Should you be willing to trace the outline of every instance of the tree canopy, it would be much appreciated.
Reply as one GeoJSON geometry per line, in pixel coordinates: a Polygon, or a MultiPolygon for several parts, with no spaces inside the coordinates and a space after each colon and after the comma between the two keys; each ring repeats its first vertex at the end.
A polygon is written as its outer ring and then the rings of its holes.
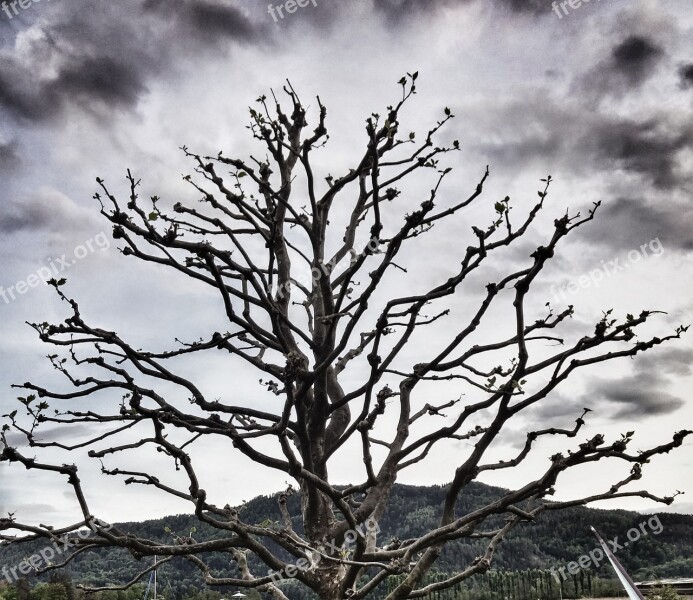
{"type": "Polygon", "coordinates": [[[552,178],[548,175],[529,209],[521,212],[507,197],[489,205],[487,223],[472,223],[464,218],[463,209],[481,203],[488,167],[464,199],[448,200],[442,190],[453,169],[440,163],[460,145],[437,141],[454,115],[448,107],[422,138],[402,132],[401,116],[416,91],[417,72],[401,78],[399,101],[366,119],[364,149],[344,174],[316,173],[314,156],[328,141],[327,110],[318,96],[314,129],[308,129],[309,112],[289,82],[283,89],[286,101],[262,96],[250,111],[249,132],[263,151],[246,159],[182,150],[195,167],[186,178],[199,202],[171,204],[156,196],[144,201],[139,195],[140,179],[128,169],[126,200],[99,178],[96,198],[124,256],[177,270],[187,285],[207,285],[218,293],[224,326],[206,337],[165,350],[139,349],[122,336],[89,322],[61,279],[50,282],[70,313],[62,323],[32,323],[41,341],[56,349],[47,359],[73,386],[67,393],[29,382],[16,386],[27,391],[3,428],[0,460],[66,476],[83,512],[78,523],[60,527],[21,523],[11,515],[0,520],[1,539],[12,543],[41,537],[51,542],[66,534],[74,545],[72,556],[87,548],[120,547],[136,558],[160,556],[160,563],[177,557],[196,565],[208,584],[258,589],[284,600],[281,580],[294,578],[323,598],[365,598],[379,586],[394,581],[387,600],[422,597],[489,569],[495,550],[509,532],[543,513],[611,498],[638,496],[668,503],[673,499],[630,487],[650,458],[677,448],[691,431],[678,431],[668,443],[631,453],[632,431],[613,441],[600,434],[573,444],[590,408],[576,416],[574,428],[542,426],[527,432],[525,446],[505,460],[489,459],[490,448],[522,412],[550,401],[555,390],[579,369],[639,354],[683,335],[684,325],[664,336],[639,338],[636,333],[657,314],[650,310],[620,317],[607,310],[579,337],[561,333],[574,309],[531,300],[532,287],[564,238],[596,217],[598,202],[587,211],[561,214],[519,268],[508,262],[502,275],[491,269],[475,310],[452,310],[448,300],[467,292],[492,258],[525,238],[546,206],[552,178]],[[133,535],[94,516],[74,464],[54,464],[33,458],[8,441],[9,429],[24,435],[31,447],[70,450],[101,462],[103,475],[146,486],[189,502],[199,520],[219,531],[215,538],[198,542],[193,534],[163,542],[133,535]],[[220,461],[231,461],[229,447],[291,484],[277,497],[280,521],[246,522],[238,510],[207,495],[193,453],[196,442],[217,438],[220,461]],[[470,440],[451,462],[441,517],[425,534],[408,539],[386,539],[377,526],[401,472],[429,458],[434,447],[470,440]],[[518,467],[532,452],[538,439],[546,436],[566,437],[566,451],[551,456],[548,466],[520,487],[473,511],[457,514],[456,503],[466,486],[485,473],[518,467]],[[205,353],[223,353],[231,367],[256,370],[259,377],[258,397],[208,397],[197,382],[177,371],[178,359],[205,353]],[[474,234],[456,257],[430,255],[430,261],[449,262],[448,274],[424,290],[406,269],[413,252],[427,253],[431,231],[449,221],[474,234]],[[605,491],[566,501],[550,501],[560,474],[606,458],[625,463],[626,471],[605,491]],[[455,574],[433,583],[424,583],[446,544],[463,538],[485,539],[485,551],[455,574]],[[168,483],[161,473],[112,466],[119,454],[134,452],[144,460],[150,450],[164,454],[187,479],[184,488],[168,483]],[[87,442],[72,445],[38,435],[42,427],[66,427],[86,424],[98,432],[87,442]],[[363,480],[344,486],[330,468],[339,452],[358,453],[363,480]],[[238,566],[237,577],[218,577],[208,563],[209,552],[229,555],[238,566]],[[479,334],[498,303],[513,319],[509,331],[479,334]],[[123,400],[84,407],[83,400],[117,391],[123,400]],[[296,525],[285,506],[294,493],[300,498],[301,520],[296,525]],[[402,184],[430,180],[430,191],[407,193],[402,184]],[[436,389],[459,385],[460,397],[447,399],[436,389]],[[443,324],[447,339],[426,337],[428,331],[443,324]],[[94,531],[87,537],[76,535],[86,526],[94,531]]]}

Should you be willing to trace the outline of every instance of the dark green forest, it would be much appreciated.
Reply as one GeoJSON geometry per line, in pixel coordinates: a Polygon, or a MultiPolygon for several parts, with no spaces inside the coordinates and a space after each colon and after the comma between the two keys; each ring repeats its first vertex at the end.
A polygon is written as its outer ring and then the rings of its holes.
{"type": "MultiPolygon", "coordinates": [[[[616,595],[620,588],[608,563],[566,572],[566,565],[596,548],[598,544],[588,528],[591,524],[607,539],[619,538],[620,544],[627,540],[627,533],[634,528],[640,531],[639,538],[617,552],[617,556],[635,580],[693,576],[693,516],[674,514],[645,515],[625,510],[601,510],[577,507],[562,511],[547,511],[536,521],[515,529],[496,552],[492,571],[459,584],[455,589],[432,594],[434,600],[528,600],[616,595]],[[557,572],[562,566],[566,577],[560,577],[557,572]]],[[[125,551],[111,550],[84,552],[77,557],[67,570],[38,577],[30,577],[0,590],[2,600],[82,600],[83,594],[70,583],[98,586],[124,584],[151,563],[151,559],[136,561],[125,551]]],[[[394,489],[388,510],[379,523],[381,539],[408,539],[436,526],[446,486],[422,487],[399,485],[394,489]]],[[[174,559],[159,570],[159,596],[169,600],[214,600],[239,590],[220,589],[205,592],[201,578],[192,565],[184,560],[174,559]]],[[[193,515],[177,515],[162,519],[120,524],[120,528],[148,538],[171,541],[190,536],[199,541],[216,537],[218,533],[199,523],[193,515]]],[[[446,547],[429,578],[429,582],[445,578],[447,574],[458,571],[482,553],[483,539],[452,543],[446,547]]],[[[242,521],[269,527],[279,527],[279,513],[276,496],[262,496],[236,508],[242,521]]],[[[458,513],[463,514],[491,501],[501,493],[500,489],[472,482],[458,501],[458,513]]],[[[15,566],[45,546],[45,541],[0,548],[0,566],[15,566]]],[[[135,600],[143,597],[145,580],[136,589],[87,595],[87,600],[135,600]]],[[[236,575],[236,568],[227,554],[204,557],[218,575],[236,575]]],[[[309,594],[288,579],[282,582],[282,588],[291,599],[311,598],[309,594]]],[[[295,529],[300,532],[298,496],[289,498],[289,510],[295,517],[295,529]]],[[[372,598],[383,598],[389,587],[385,584],[372,598]]],[[[267,571],[250,562],[256,573],[264,575],[267,571]]],[[[247,593],[250,599],[261,597],[255,593],[247,593]]]]}

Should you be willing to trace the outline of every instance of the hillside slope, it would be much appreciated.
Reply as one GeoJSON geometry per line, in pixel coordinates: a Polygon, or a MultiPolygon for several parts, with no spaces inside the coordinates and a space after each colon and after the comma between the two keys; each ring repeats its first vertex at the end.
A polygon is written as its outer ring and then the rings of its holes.
{"type": "MultiPolygon", "coordinates": [[[[621,510],[600,510],[578,507],[564,511],[544,513],[537,522],[518,527],[500,547],[495,556],[493,568],[502,571],[533,570],[559,568],[587,553],[597,545],[589,529],[590,525],[596,527],[606,539],[619,538],[619,544],[627,541],[627,532],[633,528],[649,533],[617,552],[619,559],[635,578],[686,576],[693,574],[693,516],[673,514],[647,515],[621,510]]],[[[445,486],[424,487],[397,485],[392,493],[390,505],[379,524],[382,537],[404,539],[416,536],[435,526],[440,515],[445,486]]],[[[137,562],[126,552],[116,550],[83,552],[69,568],[75,582],[98,585],[122,583],[129,580],[151,560],[137,562]]],[[[200,524],[193,515],[177,515],[162,519],[120,524],[121,529],[152,539],[169,540],[173,534],[187,536],[194,527],[193,537],[199,541],[211,538],[217,533],[200,524]]],[[[171,598],[182,598],[193,595],[201,586],[199,575],[190,564],[182,560],[174,560],[161,569],[160,577],[171,598]]],[[[458,542],[447,547],[436,564],[440,572],[453,572],[468,564],[481,553],[483,542],[477,540],[470,543],[458,542]]],[[[253,499],[239,509],[239,516],[246,522],[266,525],[279,519],[276,497],[264,496],[253,499]]],[[[503,490],[478,483],[470,484],[458,504],[458,514],[464,514],[495,499],[503,490]]],[[[14,566],[46,544],[40,542],[25,545],[0,548],[0,566],[14,566]]],[[[208,557],[211,565],[221,574],[235,575],[235,567],[227,556],[208,557]]],[[[298,498],[293,496],[289,501],[289,511],[295,516],[296,530],[300,532],[298,498]]],[[[613,577],[607,564],[591,570],[596,576],[613,577]]]]}

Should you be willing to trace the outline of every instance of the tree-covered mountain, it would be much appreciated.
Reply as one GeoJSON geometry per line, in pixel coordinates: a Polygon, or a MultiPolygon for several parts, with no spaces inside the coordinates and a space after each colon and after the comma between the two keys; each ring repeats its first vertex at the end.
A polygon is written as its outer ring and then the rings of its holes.
{"type": "MultiPolygon", "coordinates": [[[[604,510],[576,507],[562,511],[545,511],[537,521],[516,529],[496,551],[492,572],[485,576],[487,587],[502,590],[503,582],[498,577],[511,578],[505,585],[547,585],[546,597],[552,597],[553,584],[558,581],[547,572],[551,569],[560,570],[596,548],[598,544],[589,529],[592,524],[608,541],[617,538],[622,548],[616,553],[626,569],[638,580],[693,575],[693,516],[664,513],[652,516],[621,510],[604,510]],[[530,581],[526,583],[522,574],[514,576],[506,572],[523,572],[530,581]]],[[[424,487],[396,485],[389,507],[378,524],[381,536],[406,540],[434,527],[440,516],[445,486],[424,487]]],[[[137,562],[126,551],[111,550],[87,551],[77,556],[69,568],[73,581],[93,585],[121,584],[132,579],[138,571],[151,564],[151,557],[137,562]]],[[[192,537],[199,541],[219,536],[219,532],[199,523],[194,515],[177,515],[143,522],[118,524],[120,528],[143,537],[164,541],[192,537]]],[[[171,600],[193,597],[203,587],[201,577],[192,564],[182,559],[174,559],[160,569],[160,590],[171,600]]],[[[279,526],[280,517],[276,496],[260,496],[237,508],[239,518],[245,522],[268,527],[279,526]]],[[[436,565],[438,574],[459,571],[483,552],[484,540],[475,540],[446,547],[436,565]]],[[[567,574],[561,596],[576,596],[592,582],[592,578],[613,579],[611,568],[605,563],[596,568],[593,562],[577,576],[567,574]]],[[[473,482],[458,502],[458,514],[464,514],[488,503],[501,494],[501,489],[473,482]]],[[[44,541],[0,548],[0,566],[12,567],[44,547],[44,541]]],[[[236,567],[229,555],[221,554],[209,558],[208,563],[222,575],[236,574],[236,567]]],[[[294,515],[295,529],[300,532],[298,497],[293,496],[288,499],[289,512],[294,515]]],[[[252,565],[259,574],[265,574],[258,565],[252,565]]],[[[293,594],[292,598],[307,597],[293,594]]]]}

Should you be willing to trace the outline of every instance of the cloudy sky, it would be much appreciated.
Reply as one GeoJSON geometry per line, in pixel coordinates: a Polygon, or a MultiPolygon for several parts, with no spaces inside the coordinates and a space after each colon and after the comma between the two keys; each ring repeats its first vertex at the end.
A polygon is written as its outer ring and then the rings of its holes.
{"type": "MultiPolygon", "coordinates": [[[[648,331],[662,335],[693,321],[693,28],[690,0],[598,0],[562,9],[546,0],[318,0],[290,14],[254,0],[45,0],[0,10],[0,285],[6,294],[0,298],[0,415],[15,409],[17,394],[11,383],[59,381],[44,357],[48,352],[24,321],[63,320],[66,310],[46,286],[29,287],[34,275],[55,267],[68,281],[67,289],[94,323],[120,332],[136,347],[159,349],[220,329],[223,317],[209,292],[161,269],[136,264],[120,253],[93,199],[98,175],[121,194],[126,193],[126,168],[142,179],[143,196],[158,194],[167,202],[197,200],[180,178],[192,168],[179,149],[183,144],[203,154],[247,154],[247,108],[259,95],[280,89],[287,77],[312,109],[318,94],[327,108],[331,141],[320,158],[324,173],[345,171],[363,148],[365,118],[399,99],[398,79],[407,72],[419,71],[418,92],[407,110],[403,127],[424,133],[448,105],[456,115],[445,135],[460,142],[463,151],[448,159],[454,170],[445,192],[453,198],[472,190],[488,164],[491,172],[482,207],[461,215],[454,225],[429,238],[426,252],[409,258],[423,280],[448,273],[442,265],[480,214],[505,194],[518,199],[518,210],[536,195],[540,179],[550,173],[555,180],[545,214],[527,242],[497,270],[520,264],[550,232],[553,218],[603,202],[598,218],[569,239],[537,285],[533,298],[537,316],[546,302],[577,307],[568,333],[590,333],[606,308],[621,316],[647,309],[665,311],[648,331]]],[[[511,458],[531,423],[570,427],[584,405],[592,408],[585,437],[600,431],[612,437],[634,429],[638,448],[665,443],[675,430],[693,426],[693,333],[636,359],[586,371],[509,430],[495,456],[511,458]]],[[[41,476],[0,464],[0,506],[26,520],[68,522],[75,516],[75,504],[62,479],[41,476]]],[[[284,479],[249,464],[210,445],[199,449],[200,471],[217,504],[234,503],[284,487],[284,479]]],[[[78,457],[94,512],[106,520],[135,520],[189,510],[178,502],[101,480],[96,466],[78,457]]],[[[686,490],[672,510],[693,512],[693,448],[690,443],[646,467],[642,485],[658,495],[686,490]]],[[[204,388],[224,399],[260,393],[255,372],[229,371],[221,359],[196,363],[192,370],[204,388]]],[[[559,499],[602,490],[622,474],[604,469],[560,481],[559,499]]],[[[443,483],[451,479],[450,454],[434,454],[429,465],[409,471],[406,483],[443,483]]],[[[549,440],[520,473],[485,480],[508,487],[521,485],[558,447],[549,440]]],[[[361,477],[358,459],[343,454],[332,470],[335,480],[351,483],[361,477]]],[[[124,458],[126,466],[147,464],[158,473],[171,467],[155,456],[124,458]]],[[[649,510],[653,503],[634,499],[608,506],[649,510]]],[[[69,442],[89,433],[79,428],[53,434],[69,442]]],[[[498,273],[486,273],[476,281],[482,287],[498,273]]],[[[467,298],[457,304],[462,320],[467,298]]],[[[452,449],[464,457],[465,445],[452,449]]]]}

